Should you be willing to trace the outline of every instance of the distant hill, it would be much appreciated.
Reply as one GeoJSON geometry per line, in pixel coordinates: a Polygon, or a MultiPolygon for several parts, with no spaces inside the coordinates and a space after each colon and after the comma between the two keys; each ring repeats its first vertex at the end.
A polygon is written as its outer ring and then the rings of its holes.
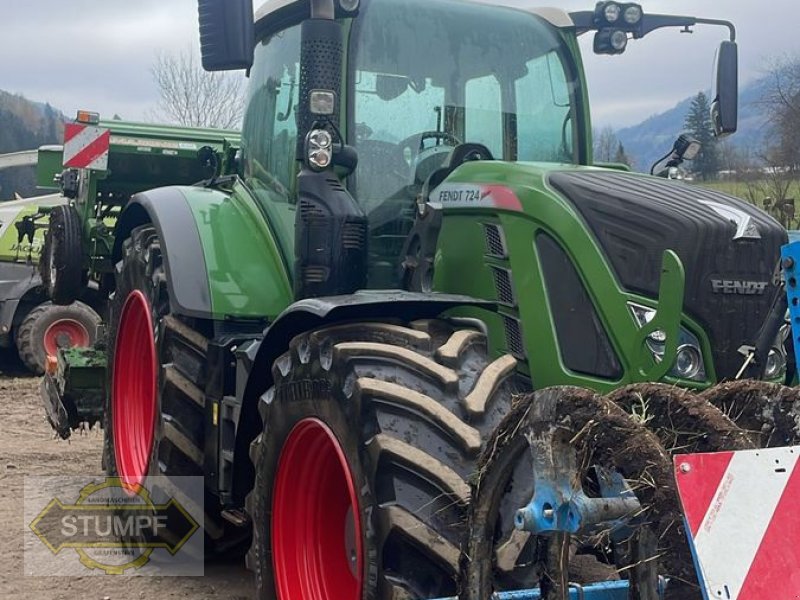
{"type": "MultiPolygon", "coordinates": [[[[670,110],[650,117],[639,124],[615,131],[627,154],[636,161],[636,169],[642,171],[649,170],[651,164],[663,156],[671,147],[678,134],[684,130],[683,124],[691,103],[692,96],[683,100],[670,110]]],[[[737,147],[755,147],[761,143],[765,125],[765,119],[758,103],[765,90],[767,83],[766,79],[759,79],[740,88],[738,131],[728,139],[737,147]]]]}
{"type": "MultiPolygon", "coordinates": [[[[65,118],[63,114],[49,105],[31,101],[21,96],[8,93],[0,90],[0,154],[35,149],[42,145],[62,143],[63,135],[63,125],[65,118]]],[[[33,167],[19,167],[0,171],[0,200],[12,199],[15,193],[25,196],[37,194],[33,167]]]]}

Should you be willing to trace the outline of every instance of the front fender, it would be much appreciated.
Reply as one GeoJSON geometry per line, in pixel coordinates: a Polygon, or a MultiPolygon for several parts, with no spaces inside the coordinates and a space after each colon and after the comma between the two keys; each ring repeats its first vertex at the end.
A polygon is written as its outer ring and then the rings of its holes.
{"type": "Polygon", "coordinates": [[[470,306],[494,312],[497,308],[495,303],[455,294],[409,292],[400,290],[363,290],[350,295],[303,299],[289,306],[272,324],[265,332],[257,348],[253,347],[248,350],[248,377],[241,397],[242,401],[236,436],[234,460],[234,498],[240,498],[248,492],[253,480],[253,467],[249,460],[249,447],[251,442],[261,431],[261,421],[257,409],[259,397],[272,385],[272,365],[277,358],[288,349],[289,343],[295,336],[333,323],[357,320],[368,321],[395,319],[406,321],[439,317],[445,311],[459,307],[470,306]]]}
{"type": "Polygon", "coordinates": [[[168,278],[168,286],[173,313],[193,317],[215,319],[273,319],[292,301],[291,278],[275,239],[262,213],[254,200],[241,185],[236,185],[231,193],[201,187],[175,186],[155,189],[134,195],[117,223],[113,256],[115,262],[121,258],[123,242],[133,228],[151,221],[158,232],[168,278]]]}

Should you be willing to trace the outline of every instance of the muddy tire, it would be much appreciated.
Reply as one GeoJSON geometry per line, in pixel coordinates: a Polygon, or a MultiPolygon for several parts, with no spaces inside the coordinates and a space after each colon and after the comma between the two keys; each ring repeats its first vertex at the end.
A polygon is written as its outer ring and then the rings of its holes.
{"type": "MultiPolygon", "coordinates": [[[[107,473],[133,483],[146,483],[149,477],[203,476],[205,432],[204,419],[207,338],[199,330],[200,324],[171,314],[166,273],[158,236],[153,226],[148,224],[135,228],[123,243],[123,258],[116,266],[116,290],[110,301],[108,384],[108,393],[104,414],[104,431],[103,466],[107,473]]],[[[205,527],[207,552],[216,550],[226,537],[226,529],[217,512],[213,512],[214,502],[206,500],[205,527]]]]}
{"type": "Polygon", "coordinates": [[[43,284],[54,305],[69,305],[80,296],[86,284],[87,274],[83,267],[82,227],[80,217],[74,207],[67,205],[61,205],[53,208],[50,216],[48,229],[45,238],[40,269],[43,284]]]}
{"type": "Polygon", "coordinates": [[[681,510],[674,482],[671,460],[653,433],[634,421],[614,403],[587,390],[569,387],[543,389],[519,398],[513,410],[497,429],[479,463],[480,476],[472,482],[472,502],[468,514],[469,537],[462,553],[460,600],[485,600],[498,590],[540,586],[544,598],[561,600],[569,597],[568,582],[582,579],[576,570],[579,558],[587,559],[597,571],[615,579],[616,568],[626,567],[631,579],[632,598],[655,598],[658,572],[671,576],[676,581],[670,597],[688,600],[702,597],[694,583],[694,570],[691,556],[681,525],[681,510]],[[517,510],[528,504],[534,492],[532,453],[543,448],[537,441],[546,433],[574,448],[576,454],[577,476],[587,494],[594,495],[588,467],[596,465],[621,473],[633,488],[642,507],[637,528],[608,556],[608,531],[596,537],[597,554],[585,553],[593,538],[570,540],[567,534],[540,536],[515,529],[514,516],[517,510]],[[605,569],[601,569],[606,558],[611,558],[605,569]]]}
{"type": "Polygon", "coordinates": [[[457,591],[458,559],[469,493],[468,480],[473,477],[476,460],[487,437],[510,409],[515,360],[507,355],[492,362],[487,357],[485,336],[478,331],[456,330],[440,320],[413,324],[355,323],[328,327],[294,338],[289,351],[277,360],[272,371],[275,383],[260,399],[259,410],[265,427],[250,448],[256,471],[255,485],[245,504],[255,527],[248,564],[255,573],[258,599],[290,597],[294,600],[411,599],[453,596],[457,591]]]}
{"type": "Polygon", "coordinates": [[[29,370],[38,375],[43,374],[48,354],[54,356],[59,348],[83,347],[91,345],[96,341],[98,328],[101,323],[101,318],[91,307],[80,302],[76,302],[67,306],[60,306],[47,302],[33,308],[25,317],[15,335],[15,341],[20,358],[29,370]]]}

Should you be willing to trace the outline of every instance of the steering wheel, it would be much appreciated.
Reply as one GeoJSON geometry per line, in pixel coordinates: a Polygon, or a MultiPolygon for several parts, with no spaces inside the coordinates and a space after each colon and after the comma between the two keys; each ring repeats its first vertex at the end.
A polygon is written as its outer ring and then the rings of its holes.
{"type": "Polygon", "coordinates": [[[461,141],[451,133],[443,131],[425,131],[410,136],[401,141],[399,145],[404,155],[408,157],[410,166],[412,170],[412,179],[413,183],[421,184],[429,174],[444,164],[452,149],[461,145],[461,141]],[[444,145],[436,145],[426,148],[424,142],[429,139],[443,140],[444,145]]]}
{"type": "Polygon", "coordinates": [[[435,139],[445,141],[451,146],[456,146],[462,143],[455,135],[445,131],[435,131],[431,130],[411,135],[400,142],[401,149],[409,148],[417,154],[421,153],[425,148],[424,142],[429,139],[435,139]],[[417,145],[416,149],[412,146],[417,145]]]}

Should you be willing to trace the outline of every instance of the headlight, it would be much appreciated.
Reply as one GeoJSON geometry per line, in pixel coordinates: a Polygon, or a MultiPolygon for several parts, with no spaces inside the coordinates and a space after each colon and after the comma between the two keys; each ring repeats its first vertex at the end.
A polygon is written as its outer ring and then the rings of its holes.
{"type": "Polygon", "coordinates": [[[619,52],[623,52],[627,45],[628,40],[627,33],[620,30],[616,30],[611,33],[610,40],[611,47],[615,50],[619,52]]]}
{"type": "Polygon", "coordinates": [[[766,379],[775,379],[782,376],[784,374],[786,366],[786,357],[783,350],[780,348],[771,348],[766,359],[765,371],[764,375],[766,379]]]}
{"type": "Polygon", "coordinates": [[[678,348],[675,361],[674,370],[679,377],[687,379],[696,379],[698,374],[703,370],[702,356],[698,348],[688,344],[684,344],[678,348]]]}
{"type": "Polygon", "coordinates": [[[308,133],[306,146],[308,158],[311,167],[316,170],[322,170],[326,168],[330,165],[332,158],[332,146],[333,142],[331,134],[327,131],[323,129],[314,129],[308,133]]]}
{"type": "MultiPolygon", "coordinates": [[[[668,375],[679,378],[700,381],[706,381],[706,373],[699,341],[696,336],[683,327],[680,327],[677,354],[668,375]]],[[[655,362],[663,362],[666,345],[666,333],[661,330],[656,330],[647,336],[646,343],[653,356],[655,362]]],[[[656,314],[656,309],[630,302],[628,304],[635,321],[640,328],[652,321],[656,314]]]]}
{"type": "Polygon", "coordinates": [[[642,18],[643,14],[641,7],[637,5],[630,5],[625,9],[624,14],[624,19],[626,23],[630,25],[634,25],[638,23],[642,18]]]}
{"type": "Polygon", "coordinates": [[[603,13],[606,21],[609,23],[615,23],[619,19],[621,11],[621,7],[615,3],[608,3],[603,9],[603,13]]]}

